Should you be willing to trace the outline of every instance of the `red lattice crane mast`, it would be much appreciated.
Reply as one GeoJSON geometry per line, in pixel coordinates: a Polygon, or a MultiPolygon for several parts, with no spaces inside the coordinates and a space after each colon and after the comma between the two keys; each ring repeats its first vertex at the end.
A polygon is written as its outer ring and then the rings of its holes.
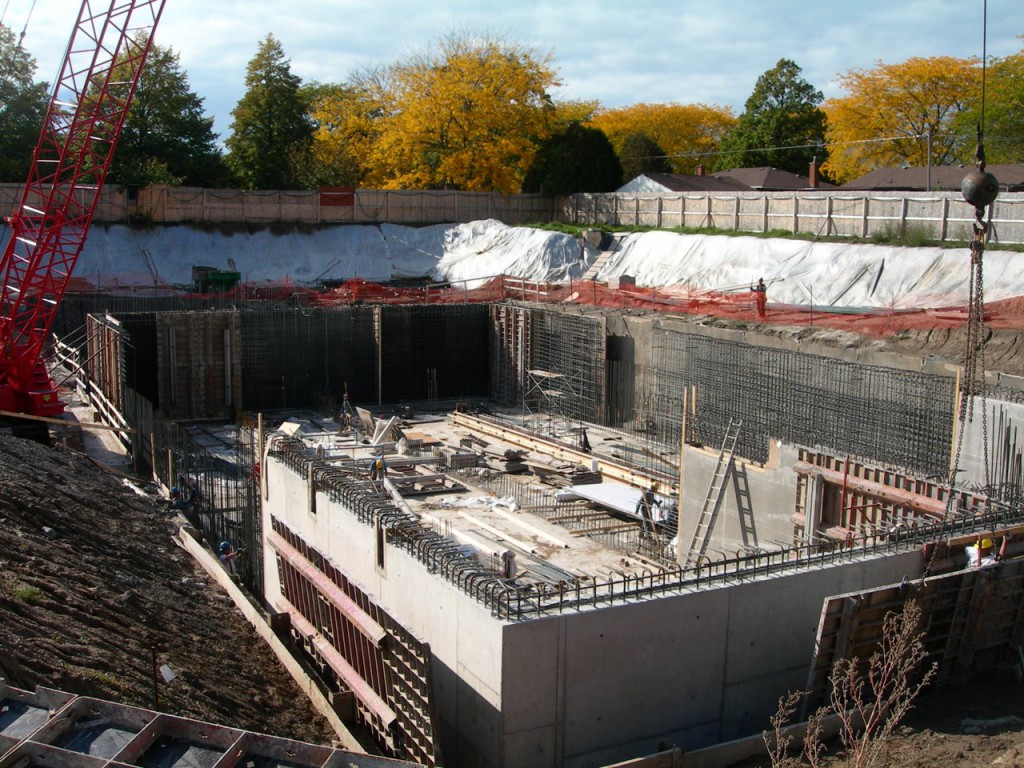
{"type": "Polygon", "coordinates": [[[163,8],[164,0],[112,0],[97,10],[91,0],[84,0],[54,87],[21,201],[6,221],[11,226],[0,266],[0,410],[43,416],[57,415],[64,409],[42,360],[43,348],[87,234],[101,190],[163,8]]]}

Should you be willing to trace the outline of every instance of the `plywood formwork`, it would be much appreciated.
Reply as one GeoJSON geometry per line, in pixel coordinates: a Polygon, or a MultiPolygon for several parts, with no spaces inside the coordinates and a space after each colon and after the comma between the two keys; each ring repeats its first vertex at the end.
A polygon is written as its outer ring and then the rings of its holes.
{"type": "MultiPolygon", "coordinates": [[[[928,664],[934,661],[938,665],[934,685],[964,682],[970,674],[991,668],[1007,659],[1024,642],[1024,557],[1011,558],[978,567],[974,564],[963,565],[967,558],[961,543],[959,556],[954,558],[961,570],[910,582],[829,598],[824,605],[818,629],[815,655],[809,675],[805,711],[811,712],[827,700],[829,693],[829,676],[836,661],[854,658],[866,660],[879,649],[883,634],[883,621],[888,614],[901,612],[909,601],[916,600],[921,608],[921,623],[928,664]]],[[[992,534],[997,543],[1003,539],[997,534],[992,534]]]]}

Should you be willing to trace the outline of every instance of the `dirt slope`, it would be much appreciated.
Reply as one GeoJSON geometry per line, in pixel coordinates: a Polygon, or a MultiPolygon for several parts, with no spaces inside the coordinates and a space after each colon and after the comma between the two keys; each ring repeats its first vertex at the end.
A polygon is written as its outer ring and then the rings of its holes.
{"type": "Polygon", "coordinates": [[[171,683],[158,682],[161,711],[299,740],[329,744],[334,736],[325,720],[317,715],[281,666],[220,589],[172,542],[173,522],[147,498],[142,497],[83,457],[0,434],[0,674],[15,686],[32,690],[37,685],[153,708],[153,643],[158,646],[158,664],[166,664],[178,675],[171,683]]]}

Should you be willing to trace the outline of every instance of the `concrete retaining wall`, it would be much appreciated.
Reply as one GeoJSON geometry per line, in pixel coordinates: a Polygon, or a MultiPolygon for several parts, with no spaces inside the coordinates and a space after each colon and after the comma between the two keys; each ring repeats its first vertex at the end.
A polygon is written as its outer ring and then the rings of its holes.
{"type": "MultiPolygon", "coordinates": [[[[664,738],[688,750],[757,732],[766,727],[780,693],[804,686],[823,600],[829,596],[917,577],[923,564],[918,551],[771,578],[512,624],[503,622],[401,550],[386,547],[383,568],[375,563],[375,530],[320,494],[313,515],[304,479],[272,460],[266,468],[265,527],[273,513],[323,553],[410,631],[430,644],[434,658],[437,703],[448,764],[534,768],[596,766],[655,751],[664,738]]],[[[273,559],[268,556],[266,594],[271,606],[280,591],[273,559]]]]}
{"type": "MultiPolygon", "coordinates": [[[[267,495],[264,500],[264,530],[272,530],[271,515],[283,520],[291,529],[328,558],[372,599],[417,637],[429,643],[433,657],[435,694],[444,750],[451,764],[501,766],[502,724],[500,714],[502,694],[502,625],[480,604],[442,578],[430,575],[424,565],[398,548],[386,547],[382,569],[376,563],[376,531],[322,494],[316,494],[316,514],[311,513],[306,480],[272,459],[266,466],[267,495]]],[[[282,593],[273,551],[264,547],[266,600],[272,606],[282,593]]]]}
{"type": "Polygon", "coordinates": [[[923,564],[919,552],[801,572],[775,578],[507,626],[504,633],[504,673],[502,711],[505,724],[505,766],[565,766],[572,768],[605,764],[656,751],[664,739],[686,750],[757,733],[768,727],[780,694],[805,687],[822,605],[827,596],[883,585],[919,575],[923,564]]]}

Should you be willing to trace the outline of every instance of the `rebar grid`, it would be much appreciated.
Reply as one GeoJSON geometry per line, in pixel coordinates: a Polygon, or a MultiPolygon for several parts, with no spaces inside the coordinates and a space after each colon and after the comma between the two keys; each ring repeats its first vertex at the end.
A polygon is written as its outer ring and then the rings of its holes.
{"type": "Polygon", "coordinates": [[[679,445],[682,415],[681,393],[688,387],[696,387],[697,401],[692,427],[699,442],[710,445],[720,444],[730,419],[742,419],[744,425],[737,446],[738,454],[757,462],[766,462],[769,438],[867,458],[876,463],[902,467],[928,475],[943,474],[948,467],[949,447],[953,432],[952,385],[948,379],[935,375],[857,364],[786,350],[756,346],[659,328],[655,330],[656,370],[641,378],[642,400],[649,405],[644,410],[659,439],[668,445],[679,445]]]}
{"type": "Polygon", "coordinates": [[[582,422],[600,422],[603,410],[604,392],[604,330],[600,320],[545,310],[531,310],[530,329],[531,333],[529,367],[524,373],[523,408],[531,414],[540,414],[550,419],[552,431],[571,430],[582,422]]]}
{"type": "Polygon", "coordinates": [[[314,463],[313,478],[317,488],[362,522],[386,531],[388,544],[401,548],[423,563],[430,573],[440,576],[488,607],[495,615],[515,622],[581,608],[656,597],[668,593],[721,585],[737,580],[748,580],[783,571],[852,561],[862,557],[911,550],[931,541],[1016,525],[1024,521],[1024,510],[1018,505],[992,503],[990,512],[981,515],[958,517],[884,535],[864,534],[845,542],[812,543],[709,561],[703,559],[696,567],[660,566],[654,562],[637,574],[616,574],[547,590],[534,584],[521,588],[484,566],[462,546],[431,529],[414,516],[395,507],[390,497],[354,482],[348,477],[327,471],[315,458],[315,452],[296,438],[276,436],[269,453],[302,478],[309,477],[309,464],[314,463]]]}

